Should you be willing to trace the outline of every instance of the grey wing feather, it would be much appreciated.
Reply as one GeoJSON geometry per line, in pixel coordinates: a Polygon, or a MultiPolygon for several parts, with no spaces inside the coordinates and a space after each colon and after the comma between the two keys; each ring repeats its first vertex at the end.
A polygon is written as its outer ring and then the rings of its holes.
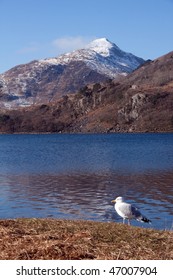
{"type": "Polygon", "coordinates": [[[133,205],[131,205],[131,211],[133,216],[137,219],[142,217],[141,212],[133,205]]]}

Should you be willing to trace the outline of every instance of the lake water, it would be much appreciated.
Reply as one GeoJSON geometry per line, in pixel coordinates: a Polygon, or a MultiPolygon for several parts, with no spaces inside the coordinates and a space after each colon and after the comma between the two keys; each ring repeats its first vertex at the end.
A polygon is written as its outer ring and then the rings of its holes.
{"type": "Polygon", "coordinates": [[[148,218],[152,220],[152,224],[148,225],[134,221],[132,224],[144,227],[149,227],[161,229],[171,229],[173,226],[173,134],[83,134],[79,135],[57,134],[52,135],[0,135],[0,218],[33,217],[48,217],[68,219],[82,219],[108,222],[113,221],[122,223],[122,219],[116,214],[111,200],[118,196],[123,196],[130,202],[135,204],[148,218]]]}

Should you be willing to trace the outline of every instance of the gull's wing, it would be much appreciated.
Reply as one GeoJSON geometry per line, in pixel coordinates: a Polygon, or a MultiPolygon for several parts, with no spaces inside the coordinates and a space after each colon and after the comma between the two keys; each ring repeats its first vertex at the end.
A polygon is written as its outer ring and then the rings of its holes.
{"type": "Polygon", "coordinates": [[[117,205],[117,209],[119,213],[120,212],[122,217],[131,219],[132,217],[133,219],[133,213],[132,209],[131,204],[130,204],[123,202],[124,203],[120,203],[117,205]]]}
{"type": "Polygon", "coordinates": [[[132,214],[135,219],[139,219],[142,215],[140,211],[139,212],[138,208],[133,205],[131,205],[131,210],[132,214]]]}
{"type": "Polygon", "coordinates": [[[143,215],[141,213],[134,205],[131,205],[131,209],[133,217],[137,220],[142,222],[151,223],[151,221],[143,215]]]}

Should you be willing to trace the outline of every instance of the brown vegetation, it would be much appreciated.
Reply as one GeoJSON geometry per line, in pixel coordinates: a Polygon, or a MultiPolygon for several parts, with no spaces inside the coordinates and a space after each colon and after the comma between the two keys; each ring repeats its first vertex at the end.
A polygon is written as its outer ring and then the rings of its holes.
{"type": "Polygon", "coordinates": [[[85,259],[118,259],[122,260],[135,259],[141,260],[148,259],[159,259],[164,260],[173,259],[173,231],[161,231],[149,229],[145,229],[126,225],[113,223],[106,223],[86,221],[55,220],[51,219],[17,219],[15,220],[0,220],[0,259],[8,260],[9,259],[24,260],[29,259],[33,260],[38,259],[65,259],[78,259],[76,260],[85,259]]]}
{"type": "Polygon", "coordinates": [[[103,86],[103,91],[98,90],[94,92],[95,85],[91,91],[86,90],[74,95],[67,95],[65,96],[55,103],[49,103],[18,110],[2,110],[0,113],[0,132],[3,133],[85,133],[89,133],[125,132],[173,132],[173,115],[172,111],[173,105],[173,87],[160,87],[148,88],[144,86],[133,88],[124,84],[116,85],[108,84],[105,89],[103,86]]]}

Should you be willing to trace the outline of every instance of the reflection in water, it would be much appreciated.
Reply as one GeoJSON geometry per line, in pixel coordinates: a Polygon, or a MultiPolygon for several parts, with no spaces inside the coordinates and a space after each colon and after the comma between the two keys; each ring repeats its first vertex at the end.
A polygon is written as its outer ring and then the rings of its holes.
{"type": "MultiPolygon", "coordinates": [[[[147,217],[152,220],[152,227],[162,229],[171,228],[173,223],[173,194],[172,190],[173,182],[173,171],[168,172],[134,173],[125,174],[120,172],[94,173],[83,173],[59,174],[11,175],[4,175],[0,177],[1,192],[0,203],[0,218],[27,217],[51,217],[71,219],[84,219],[102,221],[122,221],[114,211],[113,206],[110,201],[117,196],[125,196],[128,201],[136,204],[147,217]]],[[[141,226],[150,227],[150,226],[136,222],[132,224],[141,226]]]]}

